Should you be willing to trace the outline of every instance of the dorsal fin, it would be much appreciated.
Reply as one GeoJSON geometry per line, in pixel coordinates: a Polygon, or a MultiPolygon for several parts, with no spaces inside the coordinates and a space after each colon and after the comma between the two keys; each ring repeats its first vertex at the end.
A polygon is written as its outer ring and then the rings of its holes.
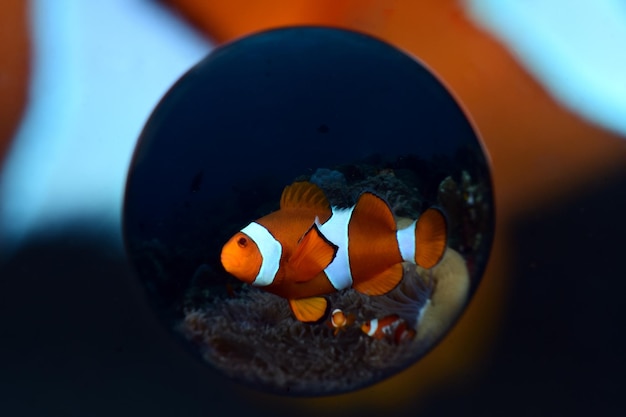
{"type": "Polygon", "coordinates": [[[284,188],[280,202],[280,209],[291,208],[298,208],[317,209],[324,213],[330,210],[330,204],[323,191],[315,184],[308,182],[296,182],[284,188]]]}
{"type": "Polygon", "coordinates": [[[391,209],[387,203],[380,197],[370,192],[362,193],[357,202],[354,209],[353,218],[357,216],[360,218],[366,219],[366,223],[377,229],[380,228],[392,231],[396,231],[396,222],[391,209]]]}

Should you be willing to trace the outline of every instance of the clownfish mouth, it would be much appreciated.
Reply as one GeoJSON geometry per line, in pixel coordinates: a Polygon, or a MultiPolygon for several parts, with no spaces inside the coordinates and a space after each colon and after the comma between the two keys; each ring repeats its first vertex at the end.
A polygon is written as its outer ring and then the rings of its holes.
{"type": "Polygon", "coordinates": [[[224,268],[227,272],[236,276],[238,275],[237,273],[243,266],[241,258],[228,253],[222,252],[221,257],[221,262],[224,268]]]}
{"type": "Polygon", "coordinates": [[[223,251],[221,255],[221,263],[226,272],[234,276],[238,279],[249,284],[253,283],[259,272],[259,267],[257,267],[241,257],[228,251],[223,251]]]}

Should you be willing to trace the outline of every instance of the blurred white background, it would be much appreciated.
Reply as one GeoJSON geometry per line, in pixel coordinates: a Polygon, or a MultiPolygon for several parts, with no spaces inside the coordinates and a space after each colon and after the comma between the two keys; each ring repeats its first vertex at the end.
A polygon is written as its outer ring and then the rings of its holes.
{"type": "Polygon", "coordinates": [[[138,0],[111,0],[101,1],[64,0],[58,1],[34,0],[30,6],[33,38],[33,69],[28,106],[0,179],[0,240],[7,251],[34,234],[61,233],[79,221],[81,226],[90,228],[121,245],[120,216],[126,173],[137,137],[156,103],[178,78],[211,50],[211,45],[188,24],[154,1],[138,0]]]}
{"type": "Polygon", "coordinates": [[[467,9],[476,22],[500,39],[532,75],[564,106],[595,123],[626,137],[626,22],[626,0],[467,0],[467,9]]]}
{"type": "MultiPolygon", "coordinates": [[[[211,50],[211,44],[187,24],[155,1],[131,0],[82,1],[78,0],[33,0],[31,10],[34,55],[29,104],[0,177],[0,241],[5,252],[16,248],[29,237],[62,232],[77,225],[121,246],[120,218],[126,173],[137,137],[154,106],[176,79],[211,50]]],[[[497,36],[538,80],[565,106],[600,125],[626,136],[626,4],[620,0],[465,0],[466,9],[477,23],[497,36]]]]}

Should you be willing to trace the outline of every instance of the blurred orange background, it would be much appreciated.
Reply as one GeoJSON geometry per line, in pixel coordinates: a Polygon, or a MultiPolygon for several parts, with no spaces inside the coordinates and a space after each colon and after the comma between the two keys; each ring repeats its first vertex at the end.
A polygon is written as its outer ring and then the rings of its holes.
{"type": "MultiPolygon", "coordinates": [[[[407,404],[453,380],[471,380],[479,375],[482,364],[489,359],[490,346],[497,337],[501,317],[506,314],[507,300],[511,295],[507,290],[508,261],[511,257],[509,229],[514,219],[601,181],[626,163],[624,139],[586,122],[556,103],[498,41],[472,23],[467,17],[460,2],[451,0],[317,0],[313,1],[245,0],[214,1],[198,0],[162,0],[219,44],[263,29],[292,25],[324,25],[354,29],[381,38],[413,55],[434,71],[460,101],[482,137],[492,162],[492,172],[496,194],[497,230],[491,260],[482,282],[466,313],[443,342],[421,361],[397,376],[365,390],[332,398],[308,399],[280,399],[285,406],[302,407],[304,402],[325,412],[359,408],[388,410],[407,404]]],[[[29,69],[29,48],[26,12],[27,3],[19,0],[5,0],[0,18],[0,103],[2,110],[0,121],[0,163],[17,126],[26,103],[29,69]]],[[[249,392],[259,402],[275,402],[275,397],[249,392]]]]}
{"type": "Polygon", "coordinates": [[[5,0],[2,5],[2,11],[0,15],[0,63],[0,167],[8,149],[9,143],[15,132],[26,104],[30,61],[29,39],[28,32],[29,28],[27,15],[28,3],[21,0],[5,0]]]}
{"type": "MultiPolygon", "coordinates": [[[[381,38],[415,56],[437,74],[459,100],[474,123],[491,158],[497,214],[496,236],[488,269],[475,296],[465,314],[444,341],[415,366],[395,377],[368,389],[334,398],[305,400],[325,412],[361,409],[388,411],[416,402],[416,397],[427,395],[440,385],[464,379],[464,375],[479,374],[481,366],[487,359],[502,316],[506,313],[508,260],[511,256],[509,226],[517,216],[560,199],[594,183],[626,163],[624,139],[584,121],[557,104],[500,43],[469,20],[460,2],[451,0],[349,0],[287,1],[233,0],[226,2],[210,2],[199,0],[169,0],[169,4],[200,28],[214,41],[221,43],[267,28],[294,25],[323,25],[353,29],[381,38]]],[[[294,407],[303,407],[302,400],[282,400],[294,407]]],[[[257,395],[259,401],[273,401],[272,397],[257,395]]]]}

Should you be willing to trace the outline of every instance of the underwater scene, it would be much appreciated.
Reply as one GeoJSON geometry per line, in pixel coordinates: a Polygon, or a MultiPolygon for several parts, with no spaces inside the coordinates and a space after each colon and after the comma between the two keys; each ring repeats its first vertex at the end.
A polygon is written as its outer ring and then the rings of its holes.
{"type": "Polygon", "coordinates": [[[220,47],[184,75],[160,102],[141,134],[129,172],[124,207],[124,232],[127,252],[159,320],[199,359],[229,378],[264,391],[296,395],[328,395],[354,390],[377,382],[410,366],[436,345],[456,322],[479,284],[489,256],[494,230],[493,193],[488,162],[478,136],[457,102],[437,78],[418,61],[383,42],[355,32],[317,27],[294,27],[258,33],[220,47]]]}

